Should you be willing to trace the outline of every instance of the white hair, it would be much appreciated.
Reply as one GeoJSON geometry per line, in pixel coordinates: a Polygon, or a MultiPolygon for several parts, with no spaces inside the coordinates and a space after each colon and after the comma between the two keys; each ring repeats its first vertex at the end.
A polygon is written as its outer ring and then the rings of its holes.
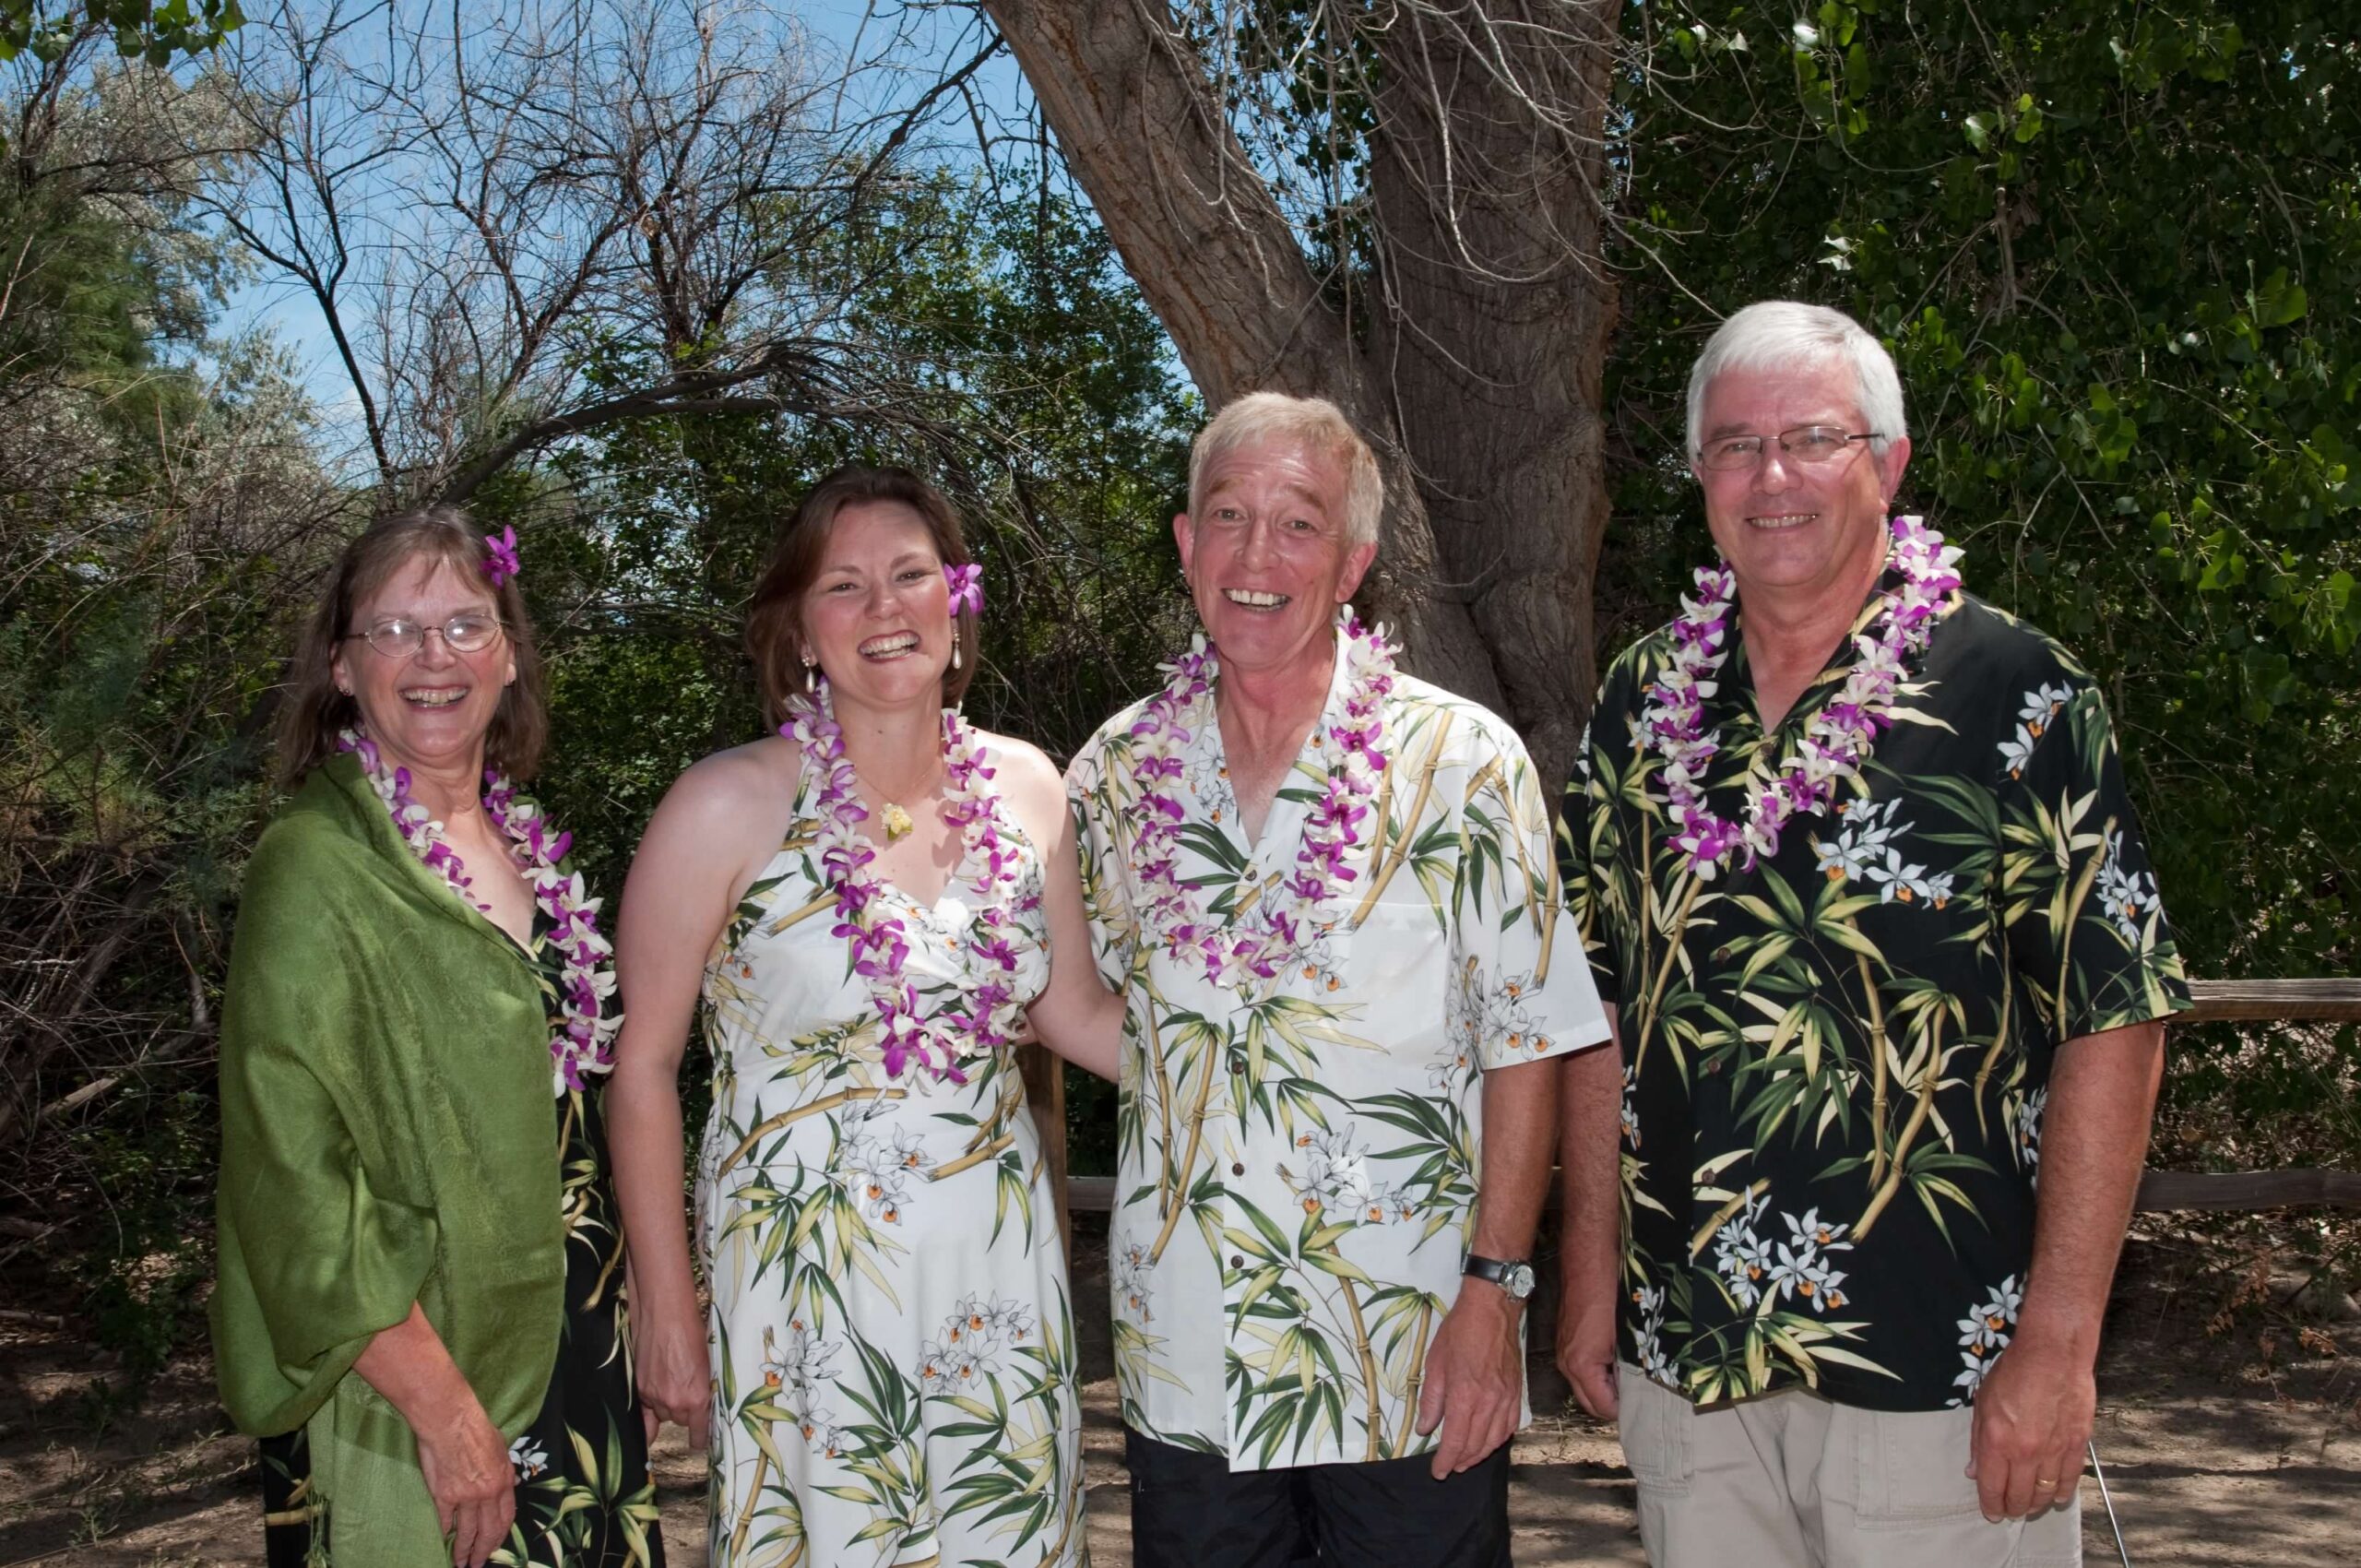
{"type": "Polygon", "coordinates": [[[1881,454],[1892,440],[1907,435],[1902,386],[1893,361],[1880,340],[1845,314],[1828,307],[1790,301],[1766,301],[1749,305],[1731,315],[1713,335],[1691,367],[1687,394],[1688,445],[1692,457],[1702,450],[1703,410],[1708,387],[1720,374],[1740,370],[1797,371],[1842,364],[1853,371],[1859,415],[1874,434],[1870,449],[1881,454]]]}
{"type": "Polygon", "coordinates": [[[1347,493],[1343,498],[1348,547],[1378,543],[1383,500],[1383,481],[1375,455],[1340,410],[1328,399],[1264,391],[1247,394],[1226,404],[1193,440],[1189,470],[1189,504],[1192,517],[1202,513],[1204,473],[1217,458],[1237,449],[1271,441],[1295,441],[1335,460],[1346,478],[1347,493]]]}

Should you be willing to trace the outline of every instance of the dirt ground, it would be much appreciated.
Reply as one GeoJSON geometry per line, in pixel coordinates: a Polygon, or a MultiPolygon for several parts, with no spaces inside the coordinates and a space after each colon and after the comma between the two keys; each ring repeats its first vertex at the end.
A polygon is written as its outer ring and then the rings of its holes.
{"type": "MultiPolygon", "coordinates": [[[[2331,1297],[2325,1315],[2276,1303],[2271,1255],[2156,1225],[2134,1233],[2107,1325],[2097,1443],[2133,1564],[2144,1568],[2236,1562],[2296,1568],[2361,1563],[2361,1324],[2333,1315],[2347,1303],[2331,1297]]],[[[224,1429],[199,1345],[166,1371],[135,1408],[111,1394],[111,1368],[67,1324],[19,1308],[0,1315],[0,1568],[46,1562],[94,1568],[186,1568],[253,1562],[259,1556],[258,1487],[251,1445],[224,1429]]],[[[1533,1403],[1541,1419],[1517,1440],[1511,1503],[1517,1562],[1531,1568],[1643,1562],[1632,1521],[1631,1483],[1612,1430],[1565,1411],[1563,1383],[1536,1360],[1533,1403]]],[[[1119,1423],[1103,1315],[1086,1325],[1086,1433],[1093,1561],[1101,1568],[1127,1568],[1132,1560],[1119,1423]]],[[[703,1466],[668,1431],[656,1457],[669,1559],[675,1568],[704,1562],[703,1466]]],[[[1076,1238],[1077,1301],[1104,1301],[1104,1247],[1086,1219],[1076,1238]]],[[[2118,1562],[2096,1485],[2085,1477],[2086,1559],[2095,1566],[2118,1562]]]]}

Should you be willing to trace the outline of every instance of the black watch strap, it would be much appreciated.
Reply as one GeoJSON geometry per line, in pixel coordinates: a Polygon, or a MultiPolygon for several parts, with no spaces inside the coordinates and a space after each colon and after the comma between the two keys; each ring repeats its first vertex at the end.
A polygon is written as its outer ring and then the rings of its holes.
{"type": "Polygon", "coordinates": [[[1499,1287],[1513,1300],[1524,1301],[1531,1295],[1535,1285],[1535,1274],[1527,1260],[1497,1260],[1471,1253],[1466,1260],[1464,1271],[1465,1276],[1486,1281],[1499,1287]]]}

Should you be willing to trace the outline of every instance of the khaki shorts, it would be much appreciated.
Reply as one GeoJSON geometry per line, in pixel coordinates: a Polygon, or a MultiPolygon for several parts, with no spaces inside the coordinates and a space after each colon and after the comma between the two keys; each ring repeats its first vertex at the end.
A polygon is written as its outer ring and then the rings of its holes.
{"type": "Polygon", "coordinates": [[[2078,1568],[2082,1562],[2080,1503],[2024,1521],[1988,1522],[1981,1515],[1975,1483],[1964,1474],[1970,1452],[1971,1409],[1895,1414],[1841,1405],[1798,1389],[1703,1411],[1624,1363],[1619,1384],[1620,1439],[1637,1484],[1641,1534],[1653,1568],[2078,1568]]]}

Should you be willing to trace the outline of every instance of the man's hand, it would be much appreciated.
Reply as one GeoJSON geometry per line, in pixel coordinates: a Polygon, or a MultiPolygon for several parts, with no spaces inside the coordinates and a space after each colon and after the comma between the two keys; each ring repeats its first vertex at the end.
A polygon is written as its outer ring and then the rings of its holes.
{"type": "Polygon", "coordinates": [[[1523,1372],[1519,1328],[1523,1306],[1489,1282],[1467,1278],[1430,1347],[1425,1361],[1416,1429],[1423,1436],[1442,1423],[1442,1439],[1432,1457],[1431,1474],[1439,1480],[1480,1463],[1514,1433],[1523,1404],[1523,1372]]]}
{"type": "Polygon", "coordinates": [[[2020,1332],[1979,1386],[1973,1408],[1971,1455],[1965,1473],[1976,1481],[1982,1512],[1988,1520],[2025,1518],[2074,1500],[2095,1417],[2095,1383],[2092,1358],[2020,1332]]]}
{"type": "Polygon", "coordinates": [[[2073,1499],[2095,1415],[2095,1354],[2109,1284],[2133,1203],[2164,1062],[2164,1025],[2153,1020],[2066,1040],[2056,1051],[2044,1121],[2033,1256],[2014,1336],[1979,1387],[1974,1408],[1969,1476],[1976,1480],[1983,1513],[1990,1519],[2026,1517],[2073,1499]]]}
{"type": "Polygon", "coordinates": [[[1617,1356],[1618,1307],[1612,1277],[1593,1281],[1578,1280],[1571,1270],[1561,1275],[1556,1351],[1557,1365],[1569,1381],[1578,1405],[1594,1418],[1612,1421],[1618,1415],[1617,1356]]]}

